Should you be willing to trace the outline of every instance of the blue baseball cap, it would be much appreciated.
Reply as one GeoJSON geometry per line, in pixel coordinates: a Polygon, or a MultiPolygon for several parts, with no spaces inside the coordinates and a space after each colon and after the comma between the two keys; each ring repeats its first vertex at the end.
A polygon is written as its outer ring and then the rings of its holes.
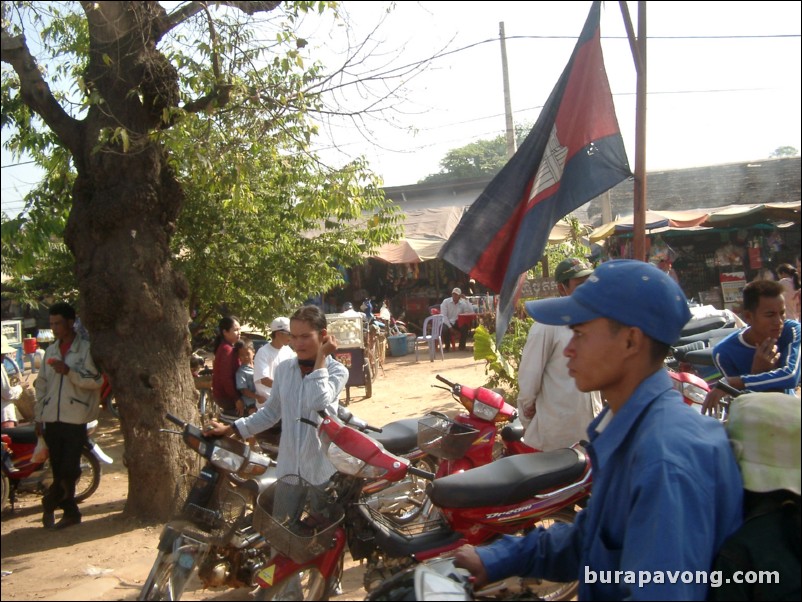
{"type": "Polygon", "coordinates": [[[530,316],[541,323],[556,325],[572,325],[587,322],[602,317],[614,320],[628,326],[639,327],[647,336],[671,346],[679,337],[682,329],[691,317],[683,291],[674,280],[656,266],[636,260],[613,260],[600,265],[583,284],[576,288],[571,296],[527,302],[526,309],[530,316]]]}

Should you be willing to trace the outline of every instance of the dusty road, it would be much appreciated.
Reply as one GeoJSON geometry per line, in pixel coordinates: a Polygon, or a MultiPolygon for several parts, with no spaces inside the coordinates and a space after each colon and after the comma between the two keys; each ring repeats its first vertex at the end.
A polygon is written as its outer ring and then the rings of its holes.
{"type": "MultiPolygon", "coordinates": [[[[123,445],[116,420],[104,412],[96,439],[116,463],[105,466],[99,490],[82,505],[83,523],[60,532],[45,531],[41,526],[40,497],[29,495],[20,497],[14,514],[4,513],[2,521],[2,600],[135,600],[153,562],[162,525],[158,523],[146,523],[124,517],[122,513],[128,488],[127,474],[121,464],[123,445]]],[[[485,382],[484,363],[474,361],[470,351],[446,354],[445,361],[422,359],[417,363],[412,355],[386,359],[385,374],[378,377],[370,399],[363,399],[364,388],[351,388],[351,410],[374,425],[381,425],[400,418],[419,416],[431,410],[443,411],[460,407],[446,391],[432,388],[437,373],[470,386],[479,386],[485,382]]],[[[360,600],[364,598],[361,568],[351,561],[344,572],[344,593],[335,600],[360,600]]],[[[207,590],[195,589],[183,597],[189,600],[248,600],[248,590],[207,590]]]]}

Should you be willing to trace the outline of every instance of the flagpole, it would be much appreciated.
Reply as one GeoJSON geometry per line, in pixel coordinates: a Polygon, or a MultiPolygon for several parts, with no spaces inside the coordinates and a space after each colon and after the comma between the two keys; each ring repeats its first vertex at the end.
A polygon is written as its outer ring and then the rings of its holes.
{"type": "Polygon", "coordinates": [[[636,39],[626,0],[620,0],[620,5],[635,64],[637,76],[636,95],[636,135],[635,148],[633,222],[633,258],[642,261],[646,261],[645,238],[645,220],[647,185],[647,179],[645,166],[646,118],[647,65],[646,6],[645,0],[638,0],[638,35],[636,39]]]}

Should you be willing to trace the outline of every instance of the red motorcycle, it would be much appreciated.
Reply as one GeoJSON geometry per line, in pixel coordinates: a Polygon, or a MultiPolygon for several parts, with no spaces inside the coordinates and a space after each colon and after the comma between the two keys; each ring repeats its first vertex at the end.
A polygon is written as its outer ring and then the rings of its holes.
{"type": "Polygon", "coordinates": [[[438,478],[488,464],[501,455],[512,455],[535,451],[513,437],[502,438],[503,452],[498,444],[499,424],[515,422],[517,415],[517,409],[506,402],[501,394],[483,387],[471,388],[450,381],[440,375],[436,375],[437,379],[449,387],[439,387],[450,391],[455,399],[463,405],[468,413],[461,412],[452,419],[442,414],[433,413],[419,421],[418,444],[423,450],[441,459],[436,474],[438,478]]]}
{"type": "MultiPolygon", "coordinates": [[[[416,562],[442,555],[468,543],[478,545],[503,534],[517,534],[545,521],[573,521],[573,506],[590,494],[591,470],[589,459],[581,447],[503,458],[486,465],[431,481],[428,493],[441,514],[434,520],[402,526],[389,520],[366,503],[362,492],[365,479],[381,478],[396,483],[411,473],[430,480],[435,475],[411,466],[408,459],[392,454],[372,438],[328,414],[324,414],[318,427],[329,457],[337,472],[323,488],[311,485],[296,475],[285,476],[258,497],[253,523],[276,553],[256,575],[258,600],[327,600],[339,580],[346,543],[353,559],[366,561],[365,588],[369,592],[386,578],[416,562]]],[[[520,582],[520,587],[536,596],[570,600],[576,589],[576,583],[520,582]]]]}
{"type": "MultiPolygon", "coordinates": [[[[48,460],[40,461],[33,461],[32,457],[36,448],[38,439],[33,423],[2,430],[2,507],[4,511],[7,501],[13,510],[18,493],[27,492],[42,495],[52,482],[52,471],[48,460]]],[[[100,461],[111,464],[112,460],[90,436],[81,454],[81,475],[76,485],[75,497],[78,502],[84,501],[96,491],[100,483],[101,473],[100,461]]],[[[97,421],[87,424],[88,434],[92,434],[97,425],[97,421]]]]}

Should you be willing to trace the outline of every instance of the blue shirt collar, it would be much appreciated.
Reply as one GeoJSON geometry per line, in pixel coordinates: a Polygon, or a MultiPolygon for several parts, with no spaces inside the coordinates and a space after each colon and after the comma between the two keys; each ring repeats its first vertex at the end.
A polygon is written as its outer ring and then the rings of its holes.
{"type": "Polygon", "coordinates": [[[612,455],[623,443],[633,426],[658,396],[668,390],[674,389],[671,379],[665,369],[660,369],[642,381],[617,413],[611,415],[610,408],[606,407],[590,424],[588,428],[588,433],[599,467],[604,466],[612,455]]]}

